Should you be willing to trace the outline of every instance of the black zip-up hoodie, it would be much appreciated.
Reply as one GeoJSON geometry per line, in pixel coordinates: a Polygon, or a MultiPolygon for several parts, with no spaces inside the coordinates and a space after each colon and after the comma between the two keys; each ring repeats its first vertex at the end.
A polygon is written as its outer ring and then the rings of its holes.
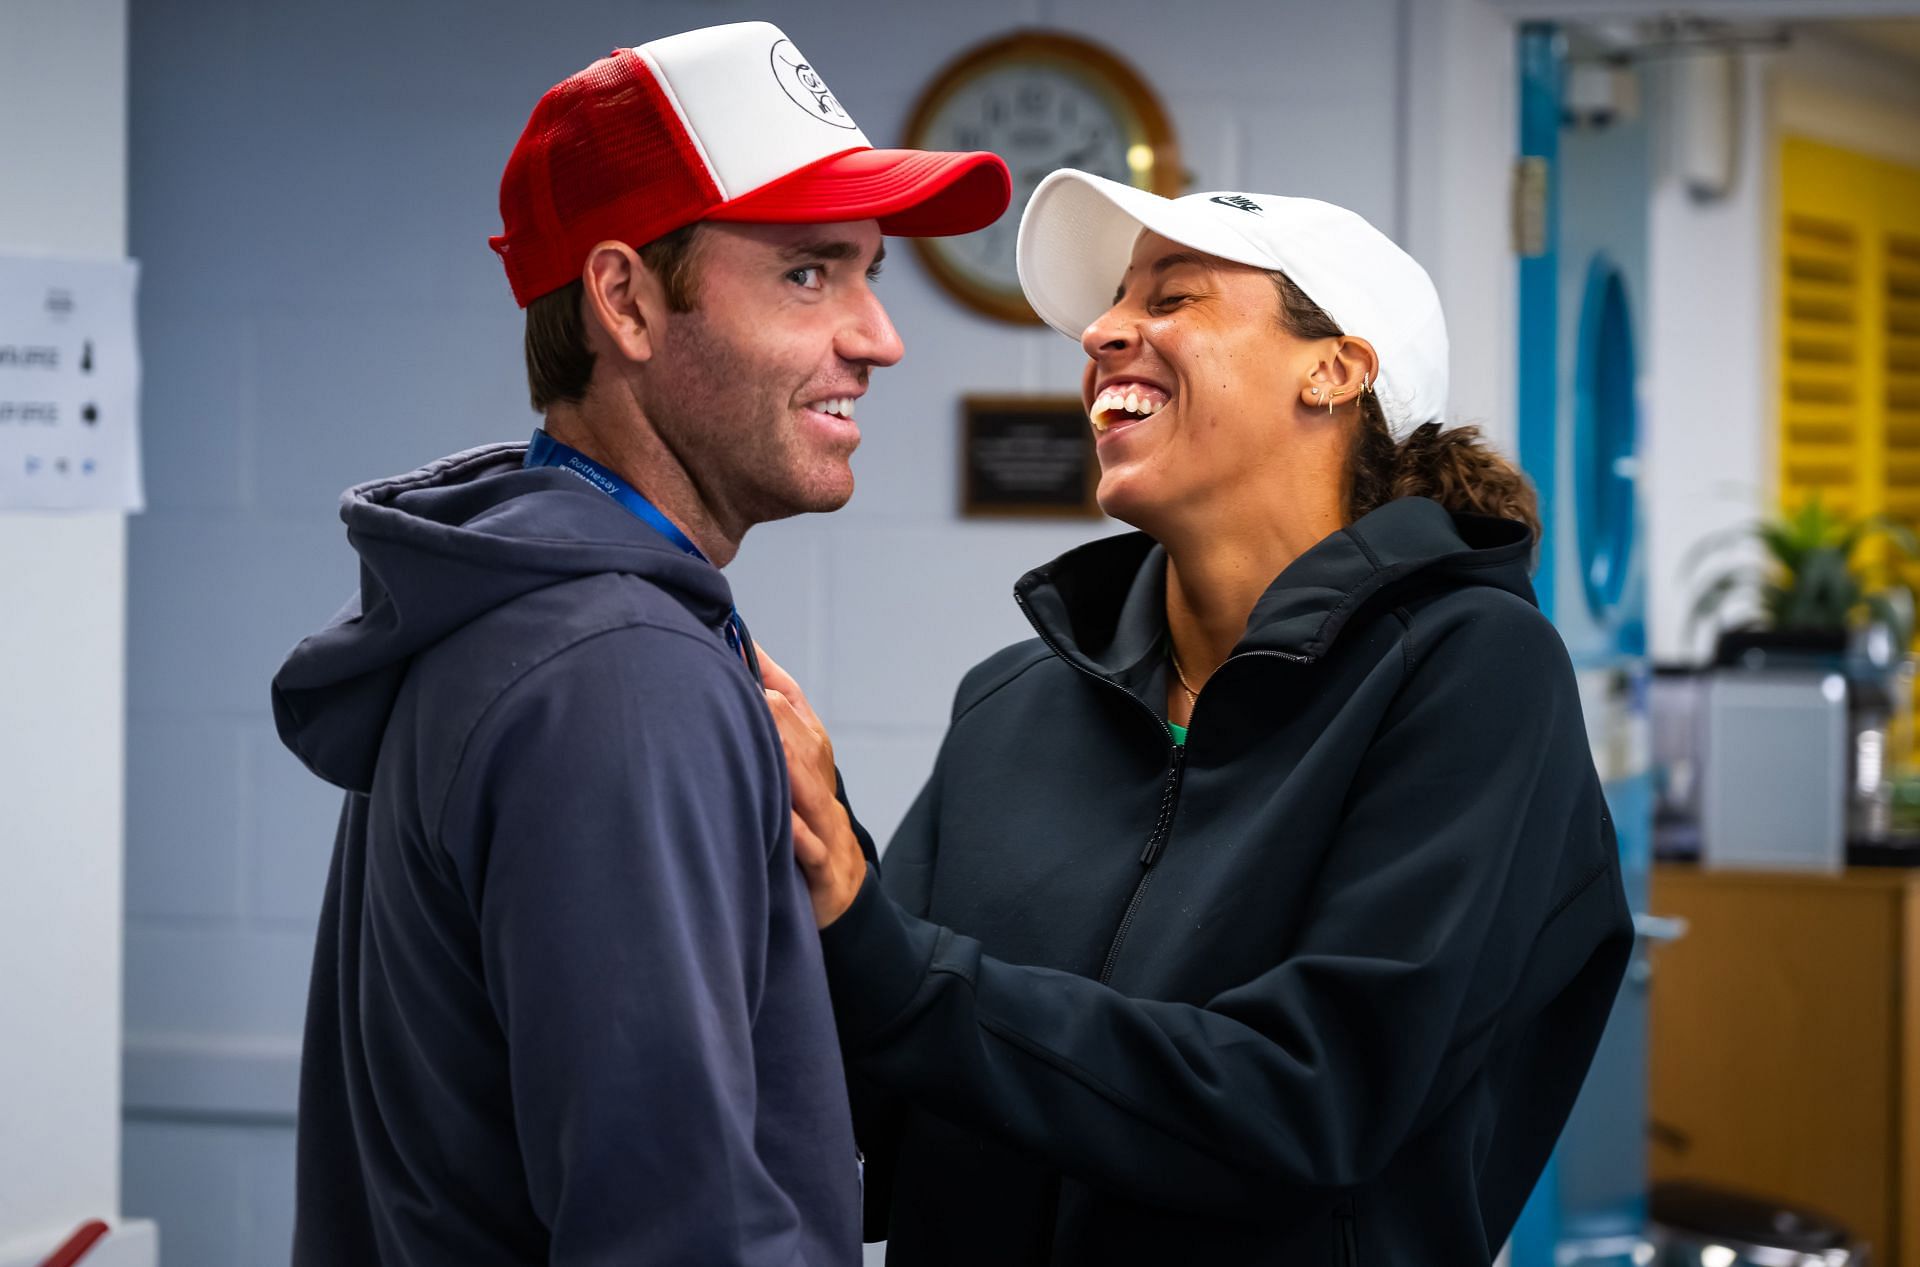
{"type": "Polygon", "coordinates": [[[1381,508],[1303,554],[1263,594],[1233,655],[1203,687],[1184,749],[1165,728],[1165,553],[1141,534],[1097,540],[1025,576],[1015,591],[1041,638],[1002,650],[964,678],[937,766],[873,878],[822,940],[868,1168],[867,1231],[898,1265],[1487,1264],[1498,1251],[1550,1152],[1585,1075],[1632,947],[1614,840],[1563,643],[1532,601],[1525,527],[1406,498],[1381,508]]]}
{"type": "Polygon", "coordinates": [[[641,1263],[840,1267],[858,1262],[859,1174],[817,932],[792,856],[787,768],[758,684],[719,633],[732,601],[721,573],[680,551],[604,493],[562,469],[522,469],[524,444],[479,449],[349,491],[341,510],[362,565],[361,596],[291,654],[273,683],[280,736],[313,771],[347,791],[318,933],[300,1073],[295,1267],[621,1267],[641,1263]]]}

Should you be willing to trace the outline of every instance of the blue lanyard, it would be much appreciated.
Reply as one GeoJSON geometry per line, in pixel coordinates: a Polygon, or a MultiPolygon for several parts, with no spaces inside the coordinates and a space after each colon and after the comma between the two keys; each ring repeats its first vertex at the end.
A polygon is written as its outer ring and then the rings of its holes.
{"type": "MultiPolygon", "coordinates": [[[[550,466],[568,471],[607,494],[686,554],[703,562],[710,562],[690,538],[639,491],[604,466],[553,437],[542,429],[535,429],[523,465],[527,468],[550,466]]],[[[745,662],[756,681],[761,677],[750,637],[737,608],[731,608],[724,626],[724,634],[729,645],[745,662]]]]}

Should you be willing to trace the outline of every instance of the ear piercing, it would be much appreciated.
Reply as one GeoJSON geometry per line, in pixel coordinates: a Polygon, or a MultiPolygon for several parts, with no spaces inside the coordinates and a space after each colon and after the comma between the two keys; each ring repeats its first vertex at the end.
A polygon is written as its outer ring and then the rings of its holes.
{"type": "MultiPolygon", "coordinates": [[[[1363,374],[1362,386],[1359,394],[1368,394],[1372,393],[1371,374],[1363,374]]],[[[1328,412],[1332,412],[1335,401],[1334,393],[1327,391],[1325,395],[1328,412]]],[[[1317,399],[1323,396],[1321,387],[1315,386],[1310,389],[1310,395],[1317,399]]]]}

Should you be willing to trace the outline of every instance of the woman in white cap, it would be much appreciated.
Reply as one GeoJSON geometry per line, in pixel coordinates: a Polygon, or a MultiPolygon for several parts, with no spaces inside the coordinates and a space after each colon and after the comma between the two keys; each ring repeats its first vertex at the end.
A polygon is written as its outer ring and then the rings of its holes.
{"type": "Polygon", "coordinates": [[[935,771],[877,867],[835,791],[830,744],[789,677],[768,674],[794,777],[796,848],[814,900],[867,1164],[867,1231],[898,1265],[1488,1263],[1498,1251],[1554,1145],[1599,1039],[1632,944],[1613,834],[1588,748],[1574,676],[1558,636],[1532,601],[1533,498],[1521,476],[1465,428],[1442,432],[1448,346],[1437,296],[1423,269],[1355,213],[1307,199],[1215,192],[1169,200],[1076,171],[1060,171],[1039,186],[1020,225],[1020,276],[1038,313],[1087,349],[1083,394],[1098,441],[1101,506],[1142,531],[1093,541],[1024,576],[1014,592],[1039,637],[1001,651],[965,676],[935,771]]]}

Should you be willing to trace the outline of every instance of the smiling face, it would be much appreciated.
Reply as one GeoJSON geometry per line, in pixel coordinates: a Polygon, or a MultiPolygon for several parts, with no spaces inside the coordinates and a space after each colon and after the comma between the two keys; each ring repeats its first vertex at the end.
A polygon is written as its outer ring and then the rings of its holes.
{"type": "Polygon", "coordinates": [[[902,345],[872,287],[884,249],[876,221],[823,225],[707,224],[695,260],[697,306],[666,320],[646,376],[643,405],[656,430],[720,520],[744,527],[801,513],[838,509],[852,494],[851,456],[861,437],[852,415],[872,369],[899,361],[902,345]]]}
{"type": "Polygon", "coordinates": [[[1275,283],[1259,269],[1200,254],[1146,231],[1138,239],[1111,308],[1087,327],[1081,339],[1089,357],[1081,389],[1096,435],[1101,474],[1097,500],[1108,514],[1165,538],[1160,527],[1183,509],[1202,504],[1228,512],[1236,505],[1257,506],[1285,492],[1289,460],[1306,456],[1295,443],[1302,427],[1315,428],[1299,401],[1323,351],[1316,341],[1300,340],[1280,328],[1275,283]]]}

